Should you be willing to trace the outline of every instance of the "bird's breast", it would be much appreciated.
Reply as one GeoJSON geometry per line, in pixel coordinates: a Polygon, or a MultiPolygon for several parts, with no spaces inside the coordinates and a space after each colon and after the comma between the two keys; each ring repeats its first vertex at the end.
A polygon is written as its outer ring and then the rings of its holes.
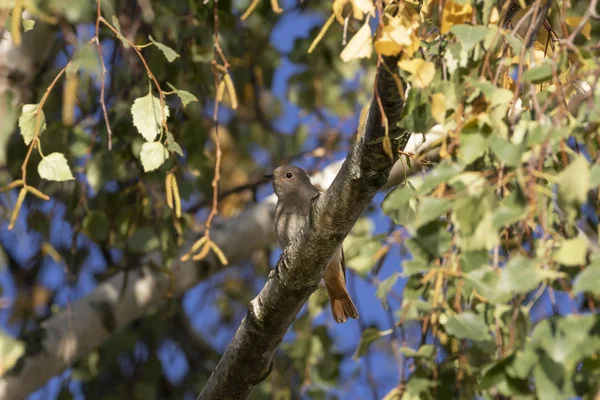
{"type": "Polygon", "coordinates": [[[284,249],[297,235],[304,224],[306,219],[305,216],[299,213],[291,212],[287,212],[284,210],[277,210],[279,211],[276,216],[276,231],[279,243],[281,248],[284,249]]]}

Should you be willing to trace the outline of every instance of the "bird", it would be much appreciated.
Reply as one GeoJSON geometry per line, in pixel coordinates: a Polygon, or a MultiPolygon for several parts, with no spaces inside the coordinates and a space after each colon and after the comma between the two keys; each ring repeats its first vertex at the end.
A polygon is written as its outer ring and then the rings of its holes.
{"type": "MultiPolygon", "coordinates": [[[[283,165],[276,168],[271,175],[263,175],[272,181],[273,188],[278,200],[276,205],[275,222],[275,229],[280,247],[284,250],[297,235],[304,224],[310,209],[311,200],[321,192],[311,182],[309,177],[303,169],[293,165],[283,165]]],[[[359,314],[346,288],[346,271],[344,255],[342,245],[336,251],[325,270],[323,278],[331,304],[331,310],[334,320],[338,323],[346,322],[349,317],[359,319],[359,314]]]]}

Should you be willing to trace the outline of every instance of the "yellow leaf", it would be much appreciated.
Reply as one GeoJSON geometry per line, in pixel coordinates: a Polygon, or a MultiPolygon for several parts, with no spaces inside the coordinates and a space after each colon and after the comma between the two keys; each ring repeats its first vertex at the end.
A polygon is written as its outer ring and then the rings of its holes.
{"type": "Polygon", "coordinates": [[[401,52],[404,46],[409,46],[412,42],[411,31],[403,26],[396,24],[391,24],[386,26],[385,26],[379,39],[375,43],[375,51],[379,54],[387,56],[396,55],[401,52]]]}
{"type": "Polygon", "coordinates": [[[431,15],[433,8],[433,6],[436,2],[432,0],[424,0],[421,8],[421,12],[420,12],[423,17],[426,18],[431,15]]]}
{"type": "Polygon", "coordinates": [[[396,18],[394,18],[398,20],[398,23],[406,28],[418,28],[420,21],[417,4],[409,2],[405,0],[399,6],[398,12],[396,18]]]}
{"type": "Polygon", "coordinates": [[[431,105],[432,115],[435,121],[441,124],[444,122],[446,112],[445,97],[443,93],[437,93],[433,95],[431,99],[432,103],[431,105]]]}
{"type": "Polygon", "coordinates": [[[368,19],[365,23],[352,38],[348,43],[340,55],[342,60],[346,62],[354,59],[371,57],[372,51],[372,45],[371,30],[368,19]]]}
{"type": "Polygon", "coordinates": [[[498,9],[494,6],[490,14],[489,20],[489,24],[493,25],[497,25],[499,23],[500,19],[500,17],[498,9]]]}
{"type": "Polygon", "coordinates": [[[400,68],[412,74],[412,82],[415,88],[426,88],[432,81],[435,75],[435,65],[431,62],[426,61],[422,59],[411,59],[413,60],[400,61],[398,64],[400,68]]]}
{"type": "MultiPolygon", "coordinates": [[[[582,17],[567,17],[566,20],[566,24],[572,28],[576,28],[580,23],[582,19],[582,17]]],[[[586,22],[582,29],[580,33],[587,39],[590,40],[591,38],[591,27],[592,29],[590,22],[586,22]]]]}
{"type": "Polygon", "coordinates": [[[373,18],[375,15],[375,6],[371,0],[351,0],[353,8],[353,15],[355,19],[362,20],[365,14],[369,14],[373,18]]]}
{"type": "Polygon", "coordinates": [[[333,13],[338,22],[342,25],[344,25],[343,9],[349,2],[349,0],[334,0],[332,7],[333,13]]]}
{"type": "Polygon", "coordinates": [[[450,0],[445,3],[442,15],[441,33],[444,34],[448,33],[453,25],[461,24],[470,21],[472,17],[473,9],[470,4],[460,4],[450,0]]]}

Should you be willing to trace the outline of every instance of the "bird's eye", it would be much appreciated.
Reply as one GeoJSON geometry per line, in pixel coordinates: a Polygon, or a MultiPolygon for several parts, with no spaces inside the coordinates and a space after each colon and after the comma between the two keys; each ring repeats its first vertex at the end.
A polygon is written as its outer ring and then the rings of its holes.
{"type": "Polygon", "coordinates": [[[293,177],[293,174],[291,172],[287,172],[285,176],[289,179],[293,177]]]}

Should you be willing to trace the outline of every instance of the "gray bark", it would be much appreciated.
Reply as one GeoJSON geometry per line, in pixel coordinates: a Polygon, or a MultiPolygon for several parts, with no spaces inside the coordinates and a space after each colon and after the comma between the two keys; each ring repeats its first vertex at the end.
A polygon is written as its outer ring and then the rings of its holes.
{"type": "MultiPolygon", "coordinates": [[[[257,384],[270,374],[275,351],[297,314],[309,297],[317,288],[328,262],[375,195],[385,184],[396,159],[398,147],[404,148],[411,133],[400,132],[396,125],[400,117],[403,105],[397,86],[385,67],[380,65],[376,79],[376,90],[360,135],[329,189],[313,200],[306,222],[297,238],[287,247],[278,261],[276,269],[256,298],[250,303],[248,312],[218,365],[198,398],[214,400],[227,399],[246,399],[257,384]],[[374,98],[379,95],[390,129],[390,136],[399,138],[392,142],[393,159],[385,153],[381,140],[384,135],[380,106],[374,98]]],[[[397,71],[397,59],[384,59],[391,71],[397,71]]]]}

